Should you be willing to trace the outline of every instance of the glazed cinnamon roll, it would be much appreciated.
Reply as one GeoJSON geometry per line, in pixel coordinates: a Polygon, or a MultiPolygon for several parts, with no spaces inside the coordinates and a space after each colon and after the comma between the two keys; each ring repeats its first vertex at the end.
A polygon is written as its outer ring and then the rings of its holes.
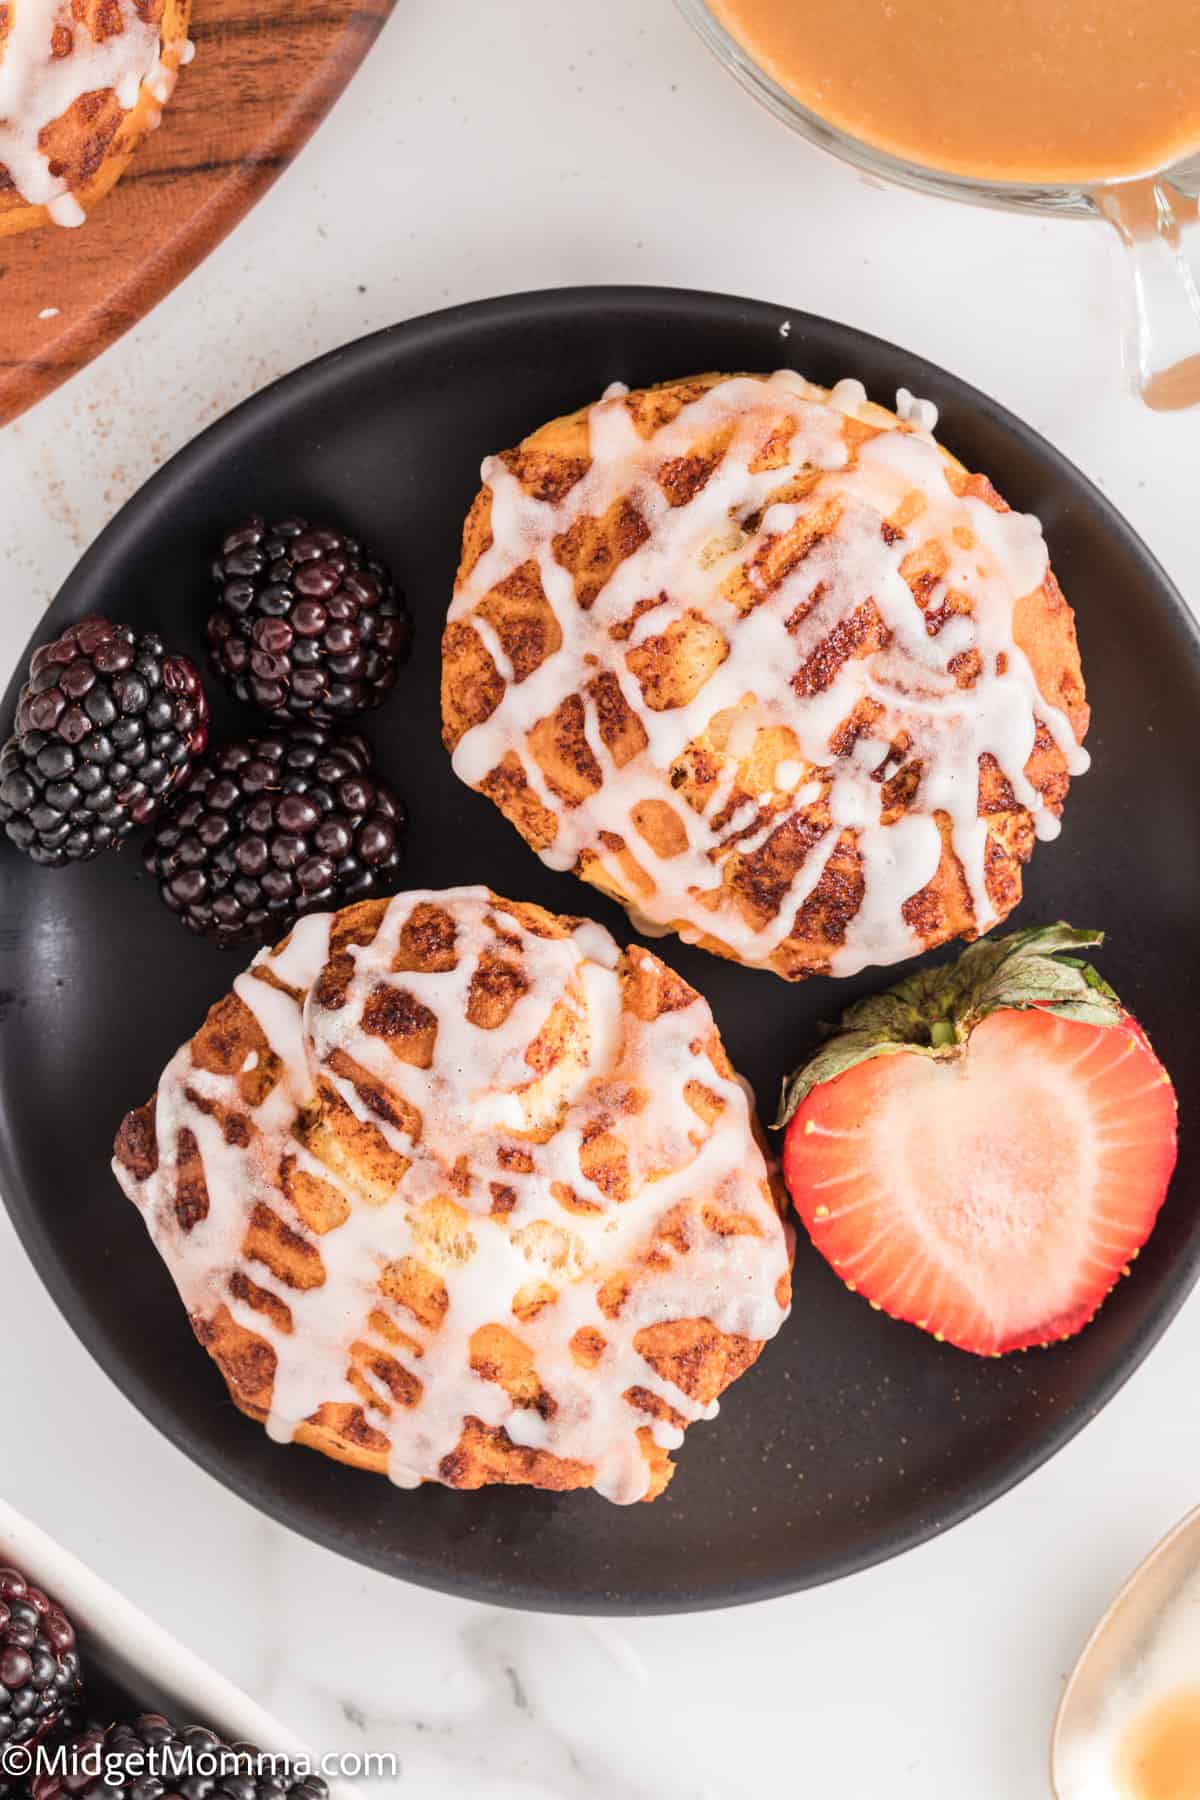
{"type": "Polygon", "coordinates": [[[76,226],[122,175],[139,143],[157,124],[192,49],[187,36],[191,0],[8,0],[0,9],[0,237],[52,222],[65,226],[76,226]]]}
{"type": "Polygon", "coordinates": [[[603,928],[473,888],[399,895],[304,919],[276,950],[261,954],[166,1068],[154,1099],[124,1119],[113,1166],[173,1275],[197,1336],[217,1362],[236,1404],[271,1433],[412,1486],[428,1480],[467,1489],[498,1481],[561,1490],[592,1487],[616,1503],[657,1497],[672,1474],[670,1454],[783,1323],[790,1299],[789,1239],[746,1092],[729,1065],[706,1001],[646,949],[622,952],[603,928]]]}
{"type": "Polygon", "coordinates": [[[443,737],[461,779],[494,801],[548,865],[575,873],[625,904],[636,924],[791,979],[896,962],[956,936],[974,937],[1004,918],[1021,898],[1021,869],[1037,839],[1056,836],[1070,777],[1086,769],[1087,708],[1072,613],[1051,571],[1038,521],[1010,510],[985,477],[969,473],[932,438],[932,408],[903,395],[903,418],[870,403],[854,380],[827,391],[787,371],[769,377],[709,375],[606,398],[533,432],[517,449],[489,458],[468,521],[443,647],[443,737]]]}

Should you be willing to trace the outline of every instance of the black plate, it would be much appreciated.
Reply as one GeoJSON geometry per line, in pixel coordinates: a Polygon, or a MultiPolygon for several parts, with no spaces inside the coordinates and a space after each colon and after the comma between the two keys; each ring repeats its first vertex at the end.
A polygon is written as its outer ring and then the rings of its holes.
{"type": "MultiPolygon", "coordinates": [[[[1153,1240],[1096,1322],[1070,1346],[999,1361],[973,1359],[869,1310],[802,1243],[791,1320],[711,1423],[690,1431],[673,1486],[658,1504],[619,1509],[590,1494],[559,1498],[523,1490],[402,1492],[301,1449],[277,1447],[232,1408],[216,1370],[193,1340],[169,1277],[107,1169],[113,1130],[236,973],[242,959],[193,939],[161,905],[132,852],[60,872],[2,853],[0,1183],[24,1242],[67,1318],[117,1384],[179,1447],[263,1511],[345,1555],[420,1582],[493,1602],[549,1609],[669,1611],[757,1599],[830,1579],[904,1550],[990,1501],[1037,1466],[1098,1411],[1143,1357],[1193,1284],[1200,1258],[1200,1184],[1194,1146],[1200,965],[1189,953],[1200,883],[1200,638],[1180,599],[1135,535],[1072,466],[1002,408],[930,364],[844,326],[760,303],[684,291],[599,289],[512,297],[407,323],[324,358],[254,398],[182,451],[123,511],[74,571],[40,635],[94,609],[162,630],[172,645],[200,654],[211,548],[223,525],[248,511],[309,510],[343,521],[376,545],[407,586],[418,622],[417,649],[400,691],[371,726],[385,767],[412,803],[407,881],[421,886],[483,881],[510,895],[595,915],[627,942],[626,916],[571,878],[545,869],[490,804],[456,782],[438,736],[438,639],[481,458],[622,379],[634,385],[708,369],[768,369],[786,361],[822,383],[853,373],[885,404],[901,384],[938,402],[943,441],[1017,505],[1042,516],[1058,575],[1076,608],[1094,717],[1094,771],[1072,791],[1063,840],[1036,853],[1020,922],[1066,917],[1111,933],[1101,966],[1147,1026],[1178,1083],[1184,1129],[1179,1170],[1153,1240]]],[[[815,1023],[882,977],[792,986],[668,942],[665,955],[710,998],[731,1056],[770,1109],[780,1073],[812,1042],[815,1023]]],[[[251,724],[223,695],[215,704],[217,733],[251,724]]]]}

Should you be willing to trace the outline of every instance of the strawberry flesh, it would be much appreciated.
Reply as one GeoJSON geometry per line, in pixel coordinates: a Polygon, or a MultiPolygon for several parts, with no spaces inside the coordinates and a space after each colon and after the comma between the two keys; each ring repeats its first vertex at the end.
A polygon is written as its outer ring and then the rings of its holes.
{"type": "Polygon", "coordinates": [[[966,1350],[989,1355],[1068,1338],[1085,1325],[1148,1237],[1162,1202],[1176,1160],[1176,1104],[1170,1080],[1135,1020],[1101,1027],[1034,1009],[994,1011],[975,1026],[967,1041],[944,1058],[898,1048],[813,1087],[790,1118],[783,1153],[785,1180],[813,1242],[846,1284],[878,1307],[966,1350]]]}

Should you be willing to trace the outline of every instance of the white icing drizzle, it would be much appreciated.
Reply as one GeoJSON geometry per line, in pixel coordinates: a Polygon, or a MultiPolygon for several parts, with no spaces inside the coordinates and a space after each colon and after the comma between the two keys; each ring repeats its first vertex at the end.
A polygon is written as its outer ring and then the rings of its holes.
{"type": "Polygon", "coordinates": [[[648,438],[640,435],[622,398],[604,399],[588,412],[591,465],[558,504],[531,497],[499,458],[485,460],[481,476],[491,489],[491,544],[455,591],[449,619],[471,623],[506,686],[492,716],[463,733],[452,758],[459,777],[478,788],[509,752],[517,757],[534,796],[557,817],[557,832],[541,858],[555,869],[575,869],[585,849],[628,891],[600,834],[619,838],[649,879],[635,906],[638,926],[715,939],[746,963],[765,965],[792,931],[798,909],[817,885],[843,828],[855,832],[866,896],[831,964],[836,975],[900,960],[923,948],[901,909],[935,874],[942,850],[935,813],[948,815],[980,932],[997,919],[984,879],[985,824],[977,817],[979,758],[992,755],[1043,839],[1057,835],[1059,819],[1024,775],[1040,719],[1076,775],[1089,765],[1066,716],[1044,698],[1013,634],[1015,605],[1042,585],[1049,565],[1039,522],[951,489],[944,456],[929,435],[937,410],[900,392],[912,425],[902,427],[868,402],[861,382],[843,379],[828,393],[789,370],[764,380],[733,376],[714,385],[648,438]],[[724,859],[746,856],[822,796],[833,823],[811,848],[775,915],[763,922],[721,885],[724,859]],[[627,659],[687,614],[717,626],[728,653],[688,704],[655,711],[627,659]],[[495,632],[477,609],[493,587],[533,559],[563,643],[519,682],[495,632]],[[552,544],[580,518],[599,518],[625,495],[649,528],[644,543],[615,567],[587,612],[577,604],[572,576],[557,560],[552,544]],[[599,788],[571,805],[552,789],[532,751],[528,733],[572,694],[583,700],[587,740],[603,777],[599,788]],[[845,659],[827,686],[800,694],[792,684],[797,672],[869,599],[889,634],[884,650],[845,659]],[[673,791],[671,769],[718,715],[741,711],[716,787],[696,810],[673,791]],[[646,747],[619,768],[602,740],[588,688],[600,667],[612,674],[646,734],[646,747]],[[757,554],[832,501],[841,507],[836,523],[769,592],[754,566],[757,554]],[[672,506],[658,476],[721,427],[734,434],[716,469],[687,503],[672,506]],[[880,765],[904,738],[923,770],[918,791],[896,823],[882,824],[880,765]],[[739,767],[761,729],[784,726],[795,742],[776,763],[773,792],[744,792],[739,767]],[[649,799],[669,805],[686,838],[683,848],[661,856],[638,830],[633,810],[649,799]],[[899,567],[929,542],[947,559],[921,610],[899,567]],[[883,710],[849,753],[835,754],[833,739],[861,701],[883,710]],[[762,596],[741,613],[721,588],[741,567],[762,596]],[[843,431],[847,417],[876,427],[851,467],[843,431]],[[794,475],[817,473],[803,499],[762,506],[794,475]],[[752,468],[765,442],[787,440],[786,467],[752,468]],[[949,594],[967,598],[970,614],[950,612],[933,635],[926,627],[949,594]],[[959,688],[952,662],[971,652],[980,660],[973,687],[959,688]],[[906,520],[901,531],[882,530],[895,514],[906,520]]]}
{"type": "MultiPolygon", "coordinates": [[[[97,42],[73,14],[70,0],[8,0],[8,30],[0,42],[0,168],[6,168],[20,196],[31,205],[45,205],[54,224],[72,228],[84,223],[85,213],[64,178],[53,174],[39,138],[44,128],[63,116],[86,93],[112,90],[124,111],[134,108],[144,82],[159,107],[166,104],[175,85],[176,71],[162,62],[158,26],[143,22],[131,0],[117,0],[122,28],[97,42]],[[70,44],[66,54],[55,54],[55,48],[70,44]]],[[[180,62],[190,60],[190,44],[178,48],[180,62]]]]}
{"type": "Polygon", "coordinates": [[[77,229],[85,223],[86,215],[82,206],[74,194],[65,191],[47,201],[47,211],[50,221],[62,228],[77,229]]]}
{"type": "Polygon", "coordinates": [[[900,387],[896,394],[896,416],[904,423],[910,424],[919,431],[931,435],[936,431],[939,415],[935,402],[915,396],[905,387],[900,387]]]}
{"type": "Polygon", "coordinates": [[[261,954],[234,985],[285,1068],[279,1083],[253,1113],[250,1143],[235,1145],[191,1094],[244,1113],[236,1079],[199,1070],[186,1044],[164,1071],[155,1102],[159,1168],[141,1183],[115,1161],[117,1179],[136,1202],[193,1318],[210,1319],[221,1305],[273,1347],[277,1361],[268,1431],[283,1442],[324,1402],[362,1404],[369,1422],[390,1439],[389,1474],[401,1486],[435,1479],[470,1417],[505,1430],[514,1443],[594,1465],[597,1490],[622,1504],[643,1497],[649,1476],[637,1429],[673,1449],[683,1432],[625,1397],[631,1388],[659,1398],[685,1420],[715,1415],[656,1371],[634,1345],[641,1328],[668,1320],[707,1318],[721,1331],[767,1340],[784,1321],[775,1288],[788,1269],[788,1250],[740,1081],[719,1074],[706,1049],[714,1021],[702,997],[645,1023],[622,1005],[618,946],[604,929],[585,920],[564,940],[535,935],[483,887],[396,896],[370,946],[352,948],[353,975],[342,1006],[324,1006],[311,989],[328,958],[330,914],[306,918],[280,952],[261,954]],[[299,1111],[313,1100],[318,1072],[411,1163],[385,1205],[373,1205],[292,1135],[299,1111]],[[324,1283],[302,1291],[285,1286],[260,1262],[247,1263],[242,1244],[255,1202],[268,1204],[321,1255],[324,1283]],[[552,1409],[523,1408],[469,1367],[471,1335],[490,1322],[504,1325],[527,1346],[552,1409]],[[364,1002],[381,987],[400,991],[433,1014],[438,1029],[431,1067],[414,1067],[363,1026],[364,1002]],[[454,921],[456,966],[441,973],[393,973],[401,931],[417,905],[436,905],[454,921]],[[416,1405],[366,1404],[349,1380],[350,1344],[363,1340],[399,1360],[423,1385],[416,1405]],[[380,1271],[412,1255],[442,1278],[450,1301],[440,1327],[431,1331],[380,1292],[380,1271]],[[502,954],[529,983],[502,1023],[488,1030],[468,1022],[468,994],[481,957],[502,954]],[[315,1236],[281,1192],[280,1156],[340,1190],[350,1208],[344,1223],[315,1236]],[[582,1173],[584,1135],[600,1121],[619,1138],[629,1166],[629,1198],[617,1199],[582,1173]],[[340,1049],[421,1117],[416,1135],[378,1118],[328,1061],[340,1049]],[[176,1214],[179,1136],[185,1127],[198,1143],[210,1204],[206,1218],[185,1231],[176,1214]],[[452,1198],[474,1249],[458,1264],[431,1249],[423,1219],[452,1198]],[[230,1275],[243,1268],[291,1310],[291,1333],[230,1292],[230,1275]],[[641,1261],[670,1213],[682,1217],[687,1252],[667,1246],[662,1268],[641,1261]],[[527,1054],[553,1012],[566,1033],[564,1054],[547,1068],[527,1054]],[[536,1281],[550,1282],[556,1296],[531,1318],[513,1316],[513,1297],[536,1281]],[[582,1328],[599,1333],[605,1344],[595,1368],[581,1368],[568,1346],[582,1328]],[[632,1286],[616,1318],[597,1299],[605,1279],[624,1270],[632,1286]],[[715,1120],[705,1123],[684,1092],[695,1081],[720,1104],[715,1120]],[[405,1351],[370,1325],[371,1311],[386,1315],[417,1345],[405,1351]],[[703,1217],[707,1206],[740,1219],[742,1230],[723,1235],[703,1217]],[[506,1216],[493,1216],[493,1183],[514,1195],[506,1216]],[[258,968],[307,996],[302,1004],[253,973],[258,968]],[[555,1184],[596,1209],[580,1213],[556,1198],[555,1184]],[[622,1110],[615,1097],[636,1087],[640,1105],[622,1110]],[[532,1160],[532,1171],[512,1167],[514,1144],[532,1160]]]}

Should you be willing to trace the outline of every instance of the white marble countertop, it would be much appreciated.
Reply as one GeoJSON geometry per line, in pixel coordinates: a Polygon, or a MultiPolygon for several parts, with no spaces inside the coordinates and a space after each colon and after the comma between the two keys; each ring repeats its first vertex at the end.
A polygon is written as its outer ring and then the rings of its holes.
{"type": "MultiPolygon", "coordinates": [[[[1199,415],[1151,416],[1122,389],[1116,257],[1102,228],[978,213],[873,188],[788,137],[721,74],[663,0],[400,1],[377,49],[316,139],[248,221],[140,327],[0,438],[1,662],[6,668],[78,555],[131,491],[195,431],[279,373],[368,329],[450,303],[527,286],[644,281],[740,291],[839,317],[923,352],[1003,399],[1081,465],[1142,532],[1187,595],[1200,598],[1194,544],[1199,415]]],[[[0,1434],[0,1492],[322,1749],[374,1747],[399,1753],[408,1800],[718,1800],[776,1789],[804,1800],[1044,1800],[1047,1734],[1063,1679],[1100,1607],[1148,1545],[1200,1496],[1200,1439],[1194,1419],[1200,1300],[1194,1300],[1107,1411],[1048,1466],[984,1514],[905,1558],[825,1589],[727,1614],[606,1623],[495,1612],[404,1586],[332,1557],[258,1515],[191,1465],[140,1419],[73,1339],[0,1215],[0,1364],[8,1391],[0,1434]]]]}

